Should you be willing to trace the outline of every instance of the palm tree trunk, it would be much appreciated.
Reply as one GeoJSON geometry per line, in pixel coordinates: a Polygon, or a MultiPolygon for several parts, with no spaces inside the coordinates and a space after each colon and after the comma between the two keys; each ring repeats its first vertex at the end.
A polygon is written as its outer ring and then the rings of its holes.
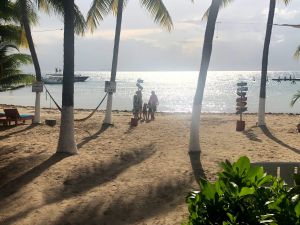
{"type": "MultiPolygon", "coordinates": [[[[118,8],[116,24],[115,35],[114,45],[113,58],[111,72],[111,77],[110,81],[115,82],[116,76],[117,67],[118,63],[118,58],[119,48],[121,29],[122,22],[123,4],[123,0],[119,0],[118,3],[118,8]]],[[[112,110],[113,92],[109,92],[108,95],[106,111],[105,117],[103,123],[106,124],[112,124],[112,118],[111,114],[112,110]]]]}
{"type": "Polygon", "coordinates": [[[70,154],[76,154],[78,153],[76,144],[75,140],[74,129],[74,75],[74,0],[63,0],[64,8],[64,57],[63,80],[62,103],[61,121],[59,138],[57,152],[62,152],[70,154]]]}
{"type": "Polygon", "coordinates": [[[196,92],[194,99],[192,112],[192,116],[190,132],[189,152],[200,152],[199,133],[200,123],[200,119],[202,104],[205,85],[210,59],[212,51],[215,26],[221,2],[221,0],[212,0],[212,4],[211,4],[206,27],[203,48],[202,53],[201,66],[198,81],[196,92]]]}
{"type": "MultiPolygon", "coordinates": [[[[41,80],[41,71],[37,55],[35,49],[31,33],[31,31],[28,18],[27,5],[27,0],[21,0],[22,14],[22,24],[24,28],[26,36],[27,41],[29,46],[29,48],[34,66],[36,75],[36,81],[40,82],[41,80]]],[[[36,92],[35,107],[35,114],[34,118],[33,123],[40,123],[40,93],[38,92],[36,92]]]]}
{"type": "Polygon", "coordinates": [[[268,62],[269,48],[272,32],[273,23],[276,4],[276,0],[270,0],[269,10],[268,19],[265,38],[263,53],[262,62],[261,78],[260,93],[259,103],[258,116],[258,126],[265,126],[265,112],[266,92],[266,84],[267,78],[268,62]]]}

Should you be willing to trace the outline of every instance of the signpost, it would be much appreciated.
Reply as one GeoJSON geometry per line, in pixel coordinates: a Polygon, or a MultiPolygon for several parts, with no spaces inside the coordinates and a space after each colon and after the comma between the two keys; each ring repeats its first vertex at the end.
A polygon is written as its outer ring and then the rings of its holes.
{"type": "Polygon", "coordinates": [[[245,82],[240,82],[238,83],[237,84],[237,93],[238,97],[236,100],[236,114],[239,114],[240,116],[240,120],[237,120],[236,129],[236,131],[244,131],[245,127],[245,121],[242,120],[242,114],[247,111],[247,106],[246,108],[247,102],[246,92],[248,91],[247,83],[245,82]]]}
{"type": "Polygon", "coordinates": [[[43,92],[43,82],[36,82],[32,84],[32,92],[43,92]]]}
{"type": "Polygon", "coordinates": [[[116,82],[112,81],[105,81],[105,92],[112,93],[116,92],[116,82]]]}

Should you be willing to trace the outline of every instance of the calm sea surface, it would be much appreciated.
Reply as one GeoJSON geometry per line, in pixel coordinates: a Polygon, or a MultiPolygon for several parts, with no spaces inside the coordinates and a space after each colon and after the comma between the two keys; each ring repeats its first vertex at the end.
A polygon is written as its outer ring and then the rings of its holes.
{"type": "MultiPolygon", "coordinates": [[[[157,110],[167,112],[191,112],[198,76],[198,72],[193,71],[191,72],[119,72],[117,75],[117,92],[114,96],[113,109],[124,110],[131,110],[133,95],[137,89],[136,84],[137,79],[140,78],[144,80],[143,100],[148,101],[151,91],[154,90],[159,98],[159,106],[157,110]]],[[[244,81],[248,83],[249,90],[247,94],[248,98],[248,112],[257,112],[258,106],[260,79],[260,72],[256,71],[210,71],[208,75],[205,90],[203,106],[203,112],[223,112],[230,113],[235,112],[236,96],[236,83],[240,81],[244,81]]],[[[293,77],[300,78],[300,72],[276,72],[268,73],[266,112],[282,113],[300,113],[300,100],[296,103],[294,107],[290,107],[290,102],[293,94],[300,90],[300,82],[293,84],[289,81],[279,83],[270,79],[274,78],[293,77]]],[[[110,72],[100,72],[102,71],[91,72],[77,71],[83,75],[91,76],[86,82],[79,83],[75,83],[75,108],[93,109],[97,106],[105,94],[104,89],[104,81],[109,80],[110,72]]],[[[0,104],[8,104],[32,106],[34,105],[35,94],[31,92],[31,87],[26,87],[17,90],[0,93],[0,104]]],[[[47,87],[56,100],[61,104],[61,99],[62,85],[47,85],[47,87]]],[[[41,99],[42,107],[50,107],[55,108],[54,104],[50,100],[49,95],[47,98],[44,90],[41,99]]],[[[105,109],[106,102],[105,101],[99,109],[105,109]]]]}

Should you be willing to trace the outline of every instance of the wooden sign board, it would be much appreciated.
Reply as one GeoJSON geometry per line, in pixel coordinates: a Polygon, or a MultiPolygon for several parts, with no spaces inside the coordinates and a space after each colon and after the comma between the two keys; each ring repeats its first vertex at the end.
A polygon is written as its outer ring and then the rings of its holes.
{"type": "Polygon", "coordinates": [[[112,93],[116,92],[116,82],[110,81],[105,81],[105,92],[112,93]]]}
{"type": "Polygon", "coordinates": [[[237,102],[236,105],[238,107],[243,107],[247,105],[247,102],[237,102]]]}
{"type": "Polygon", "coordinates": [[[43,92],[43,82],[36,82],[32,84],[32,92],[43,92]]]}
{"type": "Polygon", "coordinates": [[[240,82],[236,84],[238,85],[236,86],[247,86],[247,82],[240,82]]]}
{"type": "Polygon", "coordinates": [[[246,111],[247,111],[247,107],[237,107],[236,110],[236,114],[240,114],[246,111]]]}
{"type": "Polygon", "coordinates": [[[243,98],[246,94],[246,92],[237,92],[238,97],[239,96],[243,96],[243,98]]]}
{"type": "Polygon", "coordinates": [[[247,101],[247,97],[239,97],[241,98],[237,98],[236,101],[237,102],[243,102],[247,101]]]}
{"type": "Polygon", "coordinates": [[[248,87],[239,87],[238,86],[237,91],[248,91],[248,87]]]}

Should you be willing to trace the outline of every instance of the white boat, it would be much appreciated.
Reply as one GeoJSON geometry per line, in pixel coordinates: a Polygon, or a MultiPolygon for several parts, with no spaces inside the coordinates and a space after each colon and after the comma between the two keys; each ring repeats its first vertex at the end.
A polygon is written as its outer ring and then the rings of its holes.
{"type": "MultiPolygon", "coordinates": [[[[63,78],[63,73],[62,75],[61,70],[56,68],[55,73],[51,73],[47,74],[42,79],[45,84],[62,84],[63,78]]],[[[80,74],[75,74],[74,77],[74,82],[83,82],[90,77],[86,76],[83,76],[80,74]]]]}
{"type": "Polygon", "coordinates": [[[45,77],[42,77],[43,82],[46,84],[62,84],[63,80],[63,77],[62,76],[58,76],[52,75],[47,74],[45,77]]]}

